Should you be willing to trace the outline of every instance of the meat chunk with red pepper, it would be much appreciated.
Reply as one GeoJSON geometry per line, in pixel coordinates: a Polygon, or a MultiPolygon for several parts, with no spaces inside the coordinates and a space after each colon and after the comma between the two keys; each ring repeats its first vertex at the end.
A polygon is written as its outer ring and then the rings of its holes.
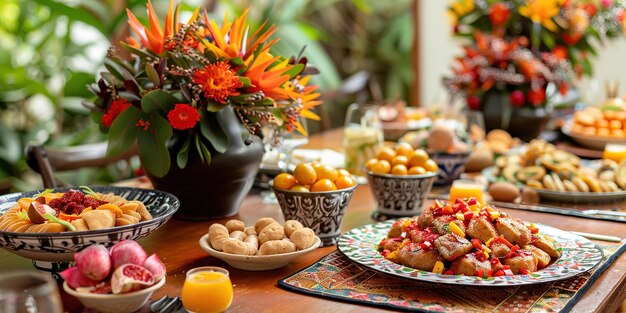
{"type": "Polygon", "coordinates": [[[520,246],[524,246],[531,242],[531,233],[529,229],[520,221],[516,219],[512,218],[501,218],[503,217],[497,219],[496,224],[496,228],[499,233],[504,236],[506,240],[513,244],[517,244],[520,246]]]}
{"type": "Polygon", "coordinates": [[[440,237],[440,235],[436,233],[429,227],[427,229],[421,230],[415,229],[417,230],[409,230],[408,234],[413,242],[420,243],[428,241],[429,242],[433,243],[436,239],[440,237]]]}
{"type": "Polygon", "coordinates": [[[547,253],[550,257],[555,258],[559,258],[560,254],[552,242],[543,237],[544,236],[538,235],[540,236],[533,236],[533,239],[531,243],[534,246],[547,253]]]}
{"type": "Polygon", "coordinates": [[[456,217],[451,215],[440,216],[435,218],[432,223],[432,229],[436,232],[441,235],[445,235],[445,234],[450,232],[449,223],[452,222],[456,224],[464,233],[466,229],[463,221],[456,219],[456,217]]]}
{"type": "Polygon", "coordinates": [[[466,232],[470,237],[480,239],[482,242],[486,242],[490,239],[499,236],[495,228],[492,223],[487,217],[483,216],[479,216],[471,219],[467,228],[466,232]]]}
{"type": "Polygon", "coordinates": [[[507,245],[503,243],[498,241],[494,241],[491,245],[490,248],[492,252],[492,256],[499,258],[505,257],[511,250],[507,245]]]}
{"type": "Polygon", "coordinates": [[[504,264],[510,266],[511,271],[515,274],[525,274],[535,272],[537,269],[534,256],[531,252],[524,250],[518,250],[515,255],[504,259],[504,264]]]}
{"type": "Polygon", "coordinates": [[[453,261],[451,265],[451,269],[454,273],[458,275],[462,274],[470,276],[474,275],[479,276],[478,273],[486,273],[492,269],[490,261],[483,258],[482,261],[477,258],[474,253],[469,253],[453,261]]]}
{"type": "Polygon", "coordinates": [[[435,240],[435,246],[439,252],[445,260],[451,261],[469,252],[473,249],[473,245],[468,240],[457,235],[452,233],[449,233],[440,237],[435,240]]]}
{"type": "Polygon", "coordinates": [[[432,248],[428,248],[424,249],[420,244],[416,243],[409,243],[401,248],[397,253],[397,257],[399,262],[404,265],[413,268],[426,271],[432,271],[433,268],[439,257],[439,255],[436,250],[432,248]]]}
{"type": "Polygon", "coordinates": [[[382,246],[381,252],[383,250],[388,250],[391,252],[397,250],[400,245],[402,242],[402,238],[397,237],[395,238],[391,238],[382,240],[378,246],[382,246]]]}
{"type": "Polygon", "coordinates": [[[388,238],[400,237],[402,233],[404,230],[403,223],[404,225],[405,220],[401,220],[394,222],[391,227],[391,228],[388,233],[388,238]]]}
{"type": "Polygon", "coordinates": [[[433,214],[433,207],[429,207],[429,208],[424,209],[418,217],[418,226],[423,229],[427,228],[427,227],[431,226],[434,217],[433,214]]]}
{"type": "Polygon", "coordinates": [[[551,260],[550,256],[547,253],[540,249],[532,245],[528,245],[523,247],[523,251],[524,250],[531,252],[537,260],[537,267],[538,269],[542,269],[548,266],[551,260]]]}

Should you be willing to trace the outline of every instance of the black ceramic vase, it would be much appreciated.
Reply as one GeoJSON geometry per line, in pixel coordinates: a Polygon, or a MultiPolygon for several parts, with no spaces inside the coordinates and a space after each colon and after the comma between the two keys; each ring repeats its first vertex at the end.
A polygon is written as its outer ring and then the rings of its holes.
{"type": "Polygon", "coordinates": [[[176,196],[181,201],[181,206],[174,216],[180,219],[200,221],[227,217],[237,214],[242,201],[251,188],[263,155],[263,147],[260,139],[255,136],[249,138],[253,141],[250,145],[246,145],[242,138],[242,132],[246,131],[241,125],[231,108],[226,108],[217,112],[217,119],[229,138],[229,148],[223,153],[218,153],[210,147],[211,159],[210,164],[202,162],[195,148],[191,147],[186,167],[182,170],[175,164],[177,149],[170,149],[170,156],[173,163],[168,173],[161,178],[148,175],[156,189],[166,191],[176,196]]]}
{"type": "Polygon", "coordinates": [[[544,108],[515,108],[511,106],[508,93],[495,91],[486,93],[481,100],[481,110],[483,114],[486,130],[489,131],[495,129],[503,129],[509,132],[513,137],[517,137],[527,142],[539,136],[549,121],[552,115],[550,111],[544,108]]]}

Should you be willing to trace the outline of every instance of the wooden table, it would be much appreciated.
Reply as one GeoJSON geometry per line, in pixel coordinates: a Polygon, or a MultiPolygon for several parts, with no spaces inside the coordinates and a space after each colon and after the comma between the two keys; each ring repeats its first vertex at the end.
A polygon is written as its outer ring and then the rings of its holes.
{"type": "MultiPolygon", "coordinates": [[[[153,300],[169,294],[170,298],[179,295],[182,287],[186,271],[194,267],[210,265],[225,267],[230,271],[235,292],[233,303],[228,312],[359,312],[386,311],[370,307],[323,299],[287,291],[277,287],[278,280],[310,265],[327,254],[335,250],[334,246],[321,248],[297,259],[286,267],[272,271],[252,272],[234,269],[218,259],[208,256],[199,246],[198,241],[207,231],[210,224],[214,222],[224,223],[227,219],[204,222],[190,222],[172,219],[164,226],[140,242],[149,253],[157,253],[166,265],[168,274],[166,285],[153,295],[153,300]]],[[[622,255],[601,277],[574,308],[574,312],[615,312],[626,297],[626,255],[622,255]]],[[[625,224],[549,214],[524,211],[504,210],[524,220],[543,223],[565,230],[578,231],[616,236],[626,238],[626,229],[625,224]]],[[[342,232],[374,222],[370,217],[374,209],[374,203],[368,186],[364,185],[357,188],[343,220],[342,232]]],[[[238,218],[251,225],[259,217],[269,216],[281,221],[283,217],[278,205],[263,204],[259,195],[250,194],[244,201],[239,214],[232,218],[238,218]]],[[[312,136],[306,148],[341,148],[342,130],[334,130],[325,133],[312,136]]],[[[0,272],[10,271],[16,269],[32,269],[31,261],[14,255],[3,250],[0,253],[0,272]]],[[[79,304],[71,297],[63,295],[64,305],[69,312],[79,310],[79,304]]]]}

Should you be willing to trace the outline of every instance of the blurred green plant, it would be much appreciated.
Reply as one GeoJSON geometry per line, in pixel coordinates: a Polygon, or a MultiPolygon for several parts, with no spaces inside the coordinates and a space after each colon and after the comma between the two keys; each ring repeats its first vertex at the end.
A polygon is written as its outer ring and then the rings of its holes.
{"type": "MultiPolygon", "coordinates": [[[[102,135],[89,120],[89,112],[81,104],[81,100],[91,96],[85,86],[94,81],[94,74],[101,65],[109,42],[108,38],[113,38],[125,20],[125,13],[115,1],[84,1],[69,5],[59,1],[45,0],[5,0],[0,2],[0,134],[0,190],[29,190],[40,186],[41,182],[33,176],[29,180],[23,153],[25,145],[32,141],[60,146],[66,146],[102,140],[102,135]],[[111,12],[118,12],[112,19],[111,12]]],[[[105,171],[92,172],[82,171],[73,175],[72,182],[81,183],[87,180],[104,181],[113,174],[105,171]]],[[[141,4],[145,1],[129,1],[128,5],[141,4]]]]}
{"type": "MultiPolygon", "coordinates": [[[[322,72],[313,80],[325,92],[338,88],[342,80],[360,71],[365,71],[381,85],[381,96],[375,95],[369,99],[378,101],[402,99],[409,101],[413,74],[411,68],[411,53],[414,30],[411,21],[411,0],[380,1],[376,0],[264,0],[224,0],[218,2],[225,5],[229,11],[238,14],[246,7],[252,7],[252,16],[258,24],[266,20],[277,25],[279,30],[276,37],[282,39],[274,46],[280,53],[286,55],[305,45],[307,58],[322,72]]],[[[351,103],[325,103],[324,108],[333,121],[332,127],[342,125],[346,107],[351,103]]]]}

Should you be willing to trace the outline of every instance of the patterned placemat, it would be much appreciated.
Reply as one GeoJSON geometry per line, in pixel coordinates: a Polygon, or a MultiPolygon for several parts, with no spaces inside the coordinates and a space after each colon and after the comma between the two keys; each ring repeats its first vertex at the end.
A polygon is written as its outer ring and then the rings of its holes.
{"type": "Polygon", "coordinates": [[[598,242],[606,254],[601,264],[590,272],[581,274],[566,280],[541,284],[507,287],[473,287],[419,282],[385,275],[352,262],[337,250],[319,260],[315,264],[279,281],[279,285],[289,290],[311,295],[354,303],[406,311],[427,312],[567,312],[584,294],[602,272],[620,255],[626,250],[626,244],[598,242]]]}

